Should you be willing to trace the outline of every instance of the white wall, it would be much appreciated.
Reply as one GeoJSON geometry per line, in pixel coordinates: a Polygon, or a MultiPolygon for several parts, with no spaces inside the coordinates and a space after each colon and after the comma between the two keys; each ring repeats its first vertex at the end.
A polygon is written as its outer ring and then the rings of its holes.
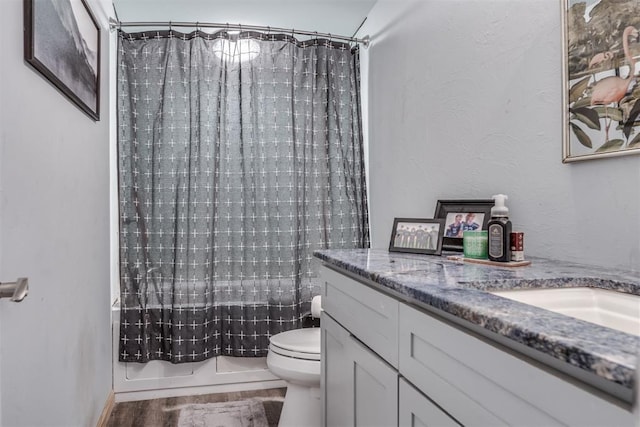
{"type": "MultiPolygon", "coordinates": [[[[0,384],[3,384],[2,377],[2,329],[0,326],[0,384]]],[[[4,139],[4,122],[0,119],[0,157],[2,154],[2,147],[4,139]]],[[[4,194],[2,191],[2,161],[0,161],[0,204],[4,198],[4,194]]],[[[5,39],[4,32],[0,30],[0,52],[3,52],[5,48],[5,39]]],[[[2,102],[2,98],[0,98],[0,118],[5,117],[4,116],[5,112],[4,102],[2,102]]],[[[0,425],[2,425],[2,387],[0,387],[0,425]]],[[[4,67],[0,66],[0,82],[5,81],[5,76],[4,67]]],[[[2,273],[2,245],[0,245],[0,276],[2,273]]],[[[2,226],[0,226],[0,243],[2,240],[3,235],[2,230],[2,226]]],[[[0,207],[0,225],[2,222],[2,211],[0,207]]],[[[1,21],[0,25],[2,25],[1,21]]],[[[4,279],[0,279],[0,281],[4,279]]]]}
{"type": "MultiPolygon", "coordinates": [[[[31,294],[19,304],[0,300],[0,333],[2,340],[0,367],[0,423],[3,427],[20,426],[95,426],[111,389],[111,369],[109,255],[109,67],[105,56],[101,66],[102,120],[95,123],[23,61],[23,0],[2,0],[0,27],[2,59],[0,63],[0,234],[0,280],[10,281],[20,276],[29,276],[31,294]]],[[[103,28],[102,52],[108,52],[107,30],[103,28]]]]}
{"type": "MultiPolygon", "coordinates": [[[[6,109],[5,102],[3,102],[4,92],[0,90],[0,159],[2,158],[2,149],[4,138],[4,122],[1,118],[5,116],[5,111],[6,109]]],[[[2,365],[3,342],[2,335],[2,327],[0,327],[0,384],[3,384],[2,365]]],[[[0,206],[4,198],[2,176],[2,161],[0,160],[0,206]]],[[[6,39],[4,32],[0,30],[0,52],[6,49],[6,39]]],[[[3,414],[2,407],[2,387],[0,386],[0,425],[2,425],[3,414]]],[[[2,270],[3,248],[1,244],[0,245],[0,281],[5,280],[1,278],[2,270]]],[[[3,66],[0,66],[0,82],[6,81],[5,71],[3,66]]],[[[0,225],[0,242],[4,240],[4,234],[0,225]]],[[[2,219],[3,217],[2,210],[0,207],[0,224],[2,224],[2,219]]],[[[0,21],[0,25],[2,25],[2,21],[0,21]]]]}
{"type": "Polygon", "coordinates": [[[432,217],[438,199],[488,198],[495,193],[507,193],[514,229],[525,231],[525,253],[615,268],[640,270],[640,155],[567,164],[561,164],[562,123],[561,78],[562,51],[560,2],[548,0],[459,0],[399,1],[379,0],[359,34],[372,36],[372,44],[363,57],[370,74],[366,83],[368,91],[372,247],[387,248],[394,217],[432,217]]]}

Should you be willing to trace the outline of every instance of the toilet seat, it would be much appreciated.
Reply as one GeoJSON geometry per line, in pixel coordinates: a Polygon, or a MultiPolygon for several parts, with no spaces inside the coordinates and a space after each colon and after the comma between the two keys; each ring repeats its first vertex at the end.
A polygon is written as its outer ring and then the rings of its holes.
{"type": "Polygon", "coordinates": [[[282,356],[305,360],[320,361],[320,328],[305,328],[292,330],[280,333],[270,337],[270,343],[269,350],[282,356]]]}

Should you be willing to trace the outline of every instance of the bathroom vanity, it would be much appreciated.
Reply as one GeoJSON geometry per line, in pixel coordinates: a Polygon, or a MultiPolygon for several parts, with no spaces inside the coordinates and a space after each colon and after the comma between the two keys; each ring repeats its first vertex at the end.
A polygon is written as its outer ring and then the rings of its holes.
{"type": "Polygon", "coordinates": [[[390,253],[384,250],[325,250],[314,254],[322,261],[321,274],[323,284],[322,363],[323,426],[451,425],[478,426],[520,425],[635,426],[632,404],[636,365],[640,348],[640,334],[627,333],[496,295],[491,292],[515,289],[586,287],[613,290],[627,295],[640,295],[640,283],[634,274],[611,274],[583,266],[533,258],[531,266],[514,268],[461,263],[443,257],[390,253]]]}

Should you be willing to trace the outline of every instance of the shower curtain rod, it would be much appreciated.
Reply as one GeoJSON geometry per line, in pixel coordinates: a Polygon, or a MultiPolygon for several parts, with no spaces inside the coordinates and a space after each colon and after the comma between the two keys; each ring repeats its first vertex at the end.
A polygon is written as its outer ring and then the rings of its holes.
{"type": "Polygon", "coordinates": [[[214,28],[236,30],[245,30],[269,32],[291,33],[295,34],[312,36],[357,43],[361,44],[365,47],[368,46],[370,39],[368,35],[362,38],[336,35],[329,33],[321,33],[313,31],[307,31],[274,27],[236,24],[231,24],[227,23],[223,24],[218,23],[196,22],[120,22],[113,18],[109,18],[109,24],[111,30],[124,27],[170,27],[214,28]]]}

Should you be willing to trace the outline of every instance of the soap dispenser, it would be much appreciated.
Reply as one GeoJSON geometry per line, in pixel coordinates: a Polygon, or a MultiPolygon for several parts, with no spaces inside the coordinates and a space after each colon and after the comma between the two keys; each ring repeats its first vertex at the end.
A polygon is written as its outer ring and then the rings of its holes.
{"type": "Polygon", "coordinates": [[[488,257],[490,261],[507,262],[511,261],[510,240],[510,236],[512,225],[508,217],[509,210],[505,205],[505,201],[508,197],[502,194],[493,195],[494,203],[494,207],[491,208],[491,218],[488,224],[488,257]]]}

